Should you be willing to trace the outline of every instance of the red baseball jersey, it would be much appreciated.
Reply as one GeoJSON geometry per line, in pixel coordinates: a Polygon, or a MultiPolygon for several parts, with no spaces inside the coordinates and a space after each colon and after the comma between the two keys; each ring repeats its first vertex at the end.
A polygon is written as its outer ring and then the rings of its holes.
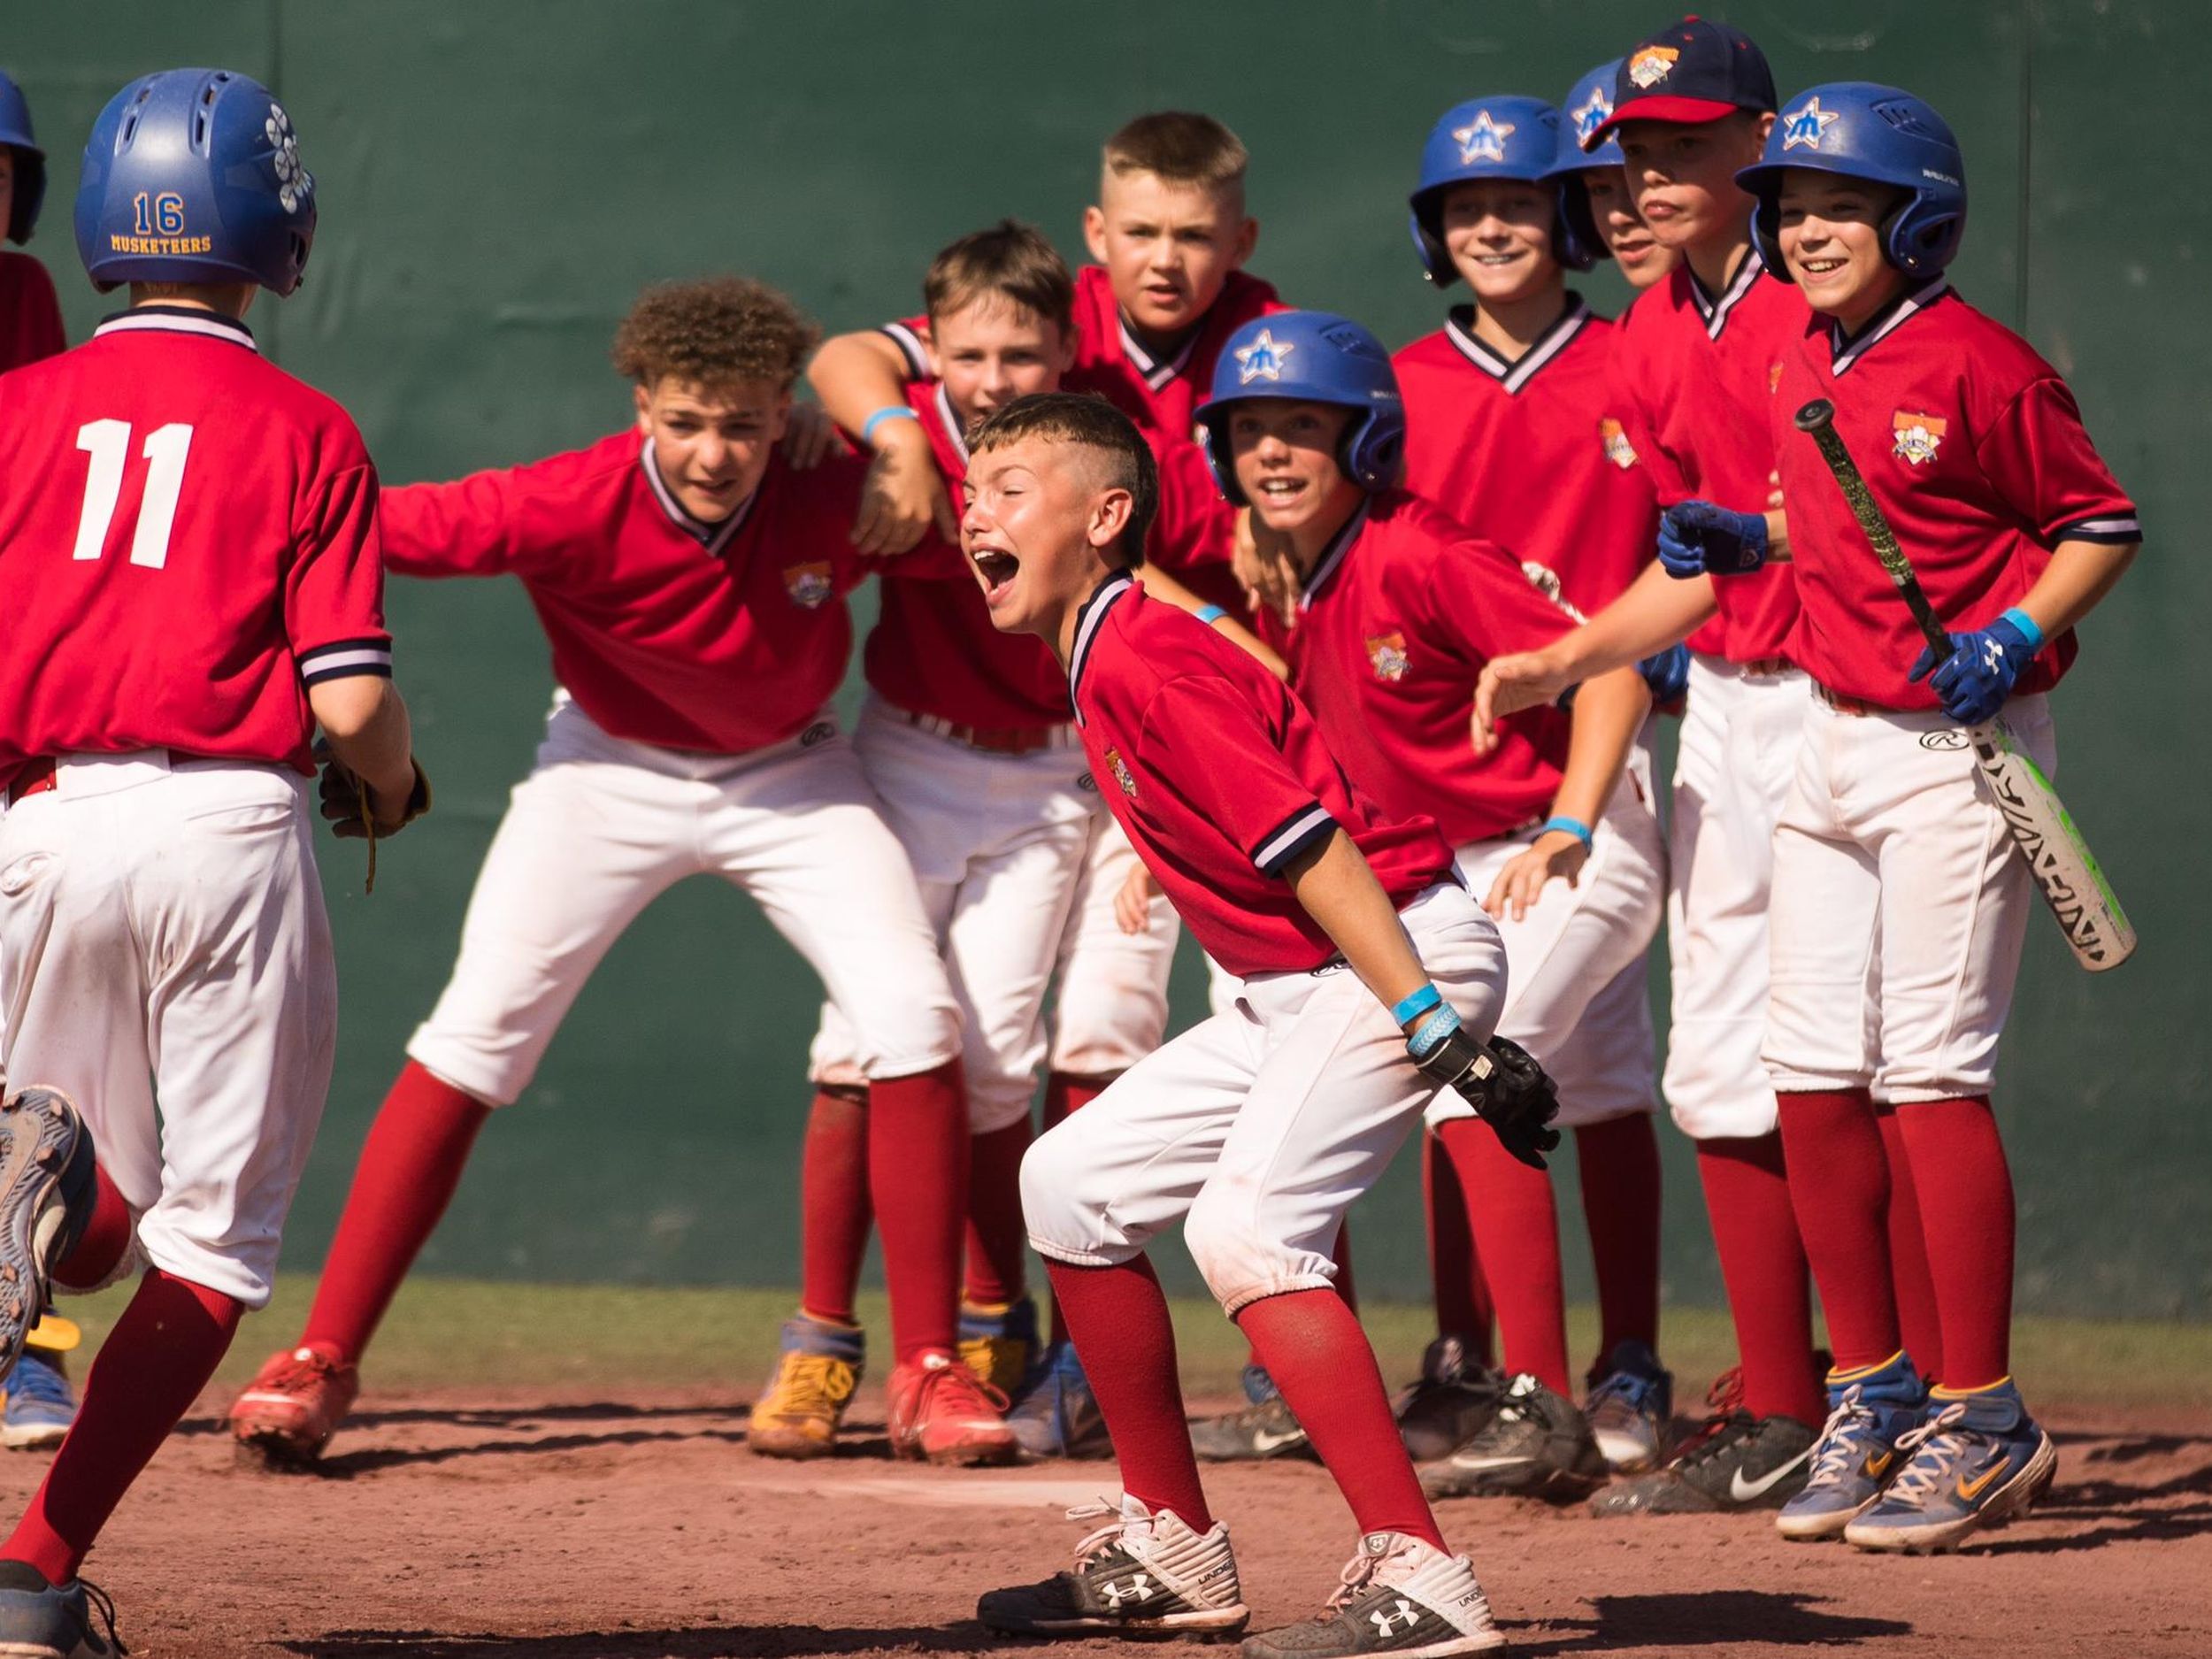
{"type": "MultiPolygon", "coordinates": [[[[1779,365],[1801,336],[1809,310],[1794,288],[1772,280],[1754,249],[1724,293],[1710,296],[1684,263],[1638,298],[1622,319],[1615,337],[1616,365],[1627,395],[1628,437],[1641,463],[1650,469],[1661,508],[1695,497],[1744,513],[1767,511],[1776,460],[1769,412],[1779,365]]],[[[1798,605],[1788,565],[1773,565],[1756,573],[1715,583],[1720,614],[1692,636],[1693,647],[1740,664],[1783,657],[1798,605]]]]}
{"type": "Polygon", "coordinates": [[[532,465],[386,491],[380,512],[387,564],[395,572],[430,578],[513,574],[523,582],[549,641],[554,675],[596,724],[618,737],[662,747],[734,755],[780,742],[802,732],[837,690],[850,652],[852,627],[844,595],[874,570],[972,581],[955,552],[933,541],[902,559],[863,560],[849,541],[866,464],[853,456],[833,457],[805,473],[791,471],[778,452],[752,497],[718,525],[693,519],[664,485],[648,439],[633,428],[532,465]]]}
{"type": "Polygon", "coordinates": [[[1408,415],[1405,488],[1517,557],[1532,581],[1586,617],[1617,598],[1655,556],[1657,511],[1652,481],[1626,432],[1625,398],[1610,356],[1615,326],[1571,295],[1566,314],[1510,363],[1475,335],[1472,307],[1455,307],[1444,329],[1406,346],[1393,360],[1408,415]]]}
{"type": "Polygon", "coordinates": [[[1425,889],[1452,878],[1452,854],[1429,820],[1386,817],[1356,789],[1329,751],[1315,722],[1289,690],[1241,649],[1183,611],[1148,597],[1125,572],[1106,580],[1082,609],[1069,670],[1071,696],[1094,776],[1109,806],[1204,950],[1237,976],[1314,969],[1337,955],[1335,945],[1298,903],[1282,874],[1287,865],[1340,827],[1354,840],[1393,902],[1401,908],[1425,889]]]}
{"type": "MultiPolygon", "coordinates": [[[[1068,388],[1099,391],[1129,416],[1147,435],[1162,473],[1164,496],[1172,492],[1191,514],[1187,531],[1174,541],[1159,542],[1154,560],[1203,599],[1241,617],[1248,607],[1231,570],[1234,513],[1221,496],[1195,440],[1194,409],[1210,393],[1217,357],[1230,336],[1248,320],[1285,309],[1271,284],[1240,272],[1232,273],[1214,304],[1170,357],[1155,358],[1128,327],[1103,266],[1087,265],[1077,273],[1073,310],[1079,346],[1068,388]]],[[[927,319],[917,317],[884,326],[906,357],[910,378],[926,378],[931,371],[922,340],[927,319]]]]}
{"type": "Polygon", "coordinates": [[[7,619],[0,664],[0,787],[31,757],[164,748],[196,756],[286,764],[311,771],[308,685],[354,674],[390,675],[391,641],[383,624],[375,472],[355,426],[338,404],[263,359],[244,324],[195,308],[148,304],[107,319],[84,345],[0,377],[0,616],[7,619]]]}
{"type": "Polygon", "coordinates": [[[1286,634],[1271,613],[1263,618],[1263,631],[1290,664],[1293,685],[1357,787],[1393,817],[1427,816],[1454,847],[1485,841],[1546,817],[1558,787],[1569,736],[1567,715],[1551,707],[1529,710],[1503,722],[1501,745],[1486,757],[1474,754],[1471,733],[1474,687],[1492,657],[1542,648],[1570,630],[1572,617],[1533,584],[1517,560],[1413,495],[1393,490],[1376,495],[1340,530],[1309,574],[1297,626],[1286,634]]]}
{"type": "MultiPolygon", "coordinates": [[[[1985,626],[2024,597],[2062,540],[2124,544],[2141,539],[2136,509],[2094,449],[2066,382],[2024,341],[1970,305],[1939,279],[1906,296],[1847,339],[1826,318],[1812,317],[1783,367],[1773,410],[1801,608],[1789,654],[1820,683],[1849,697],[1898,710],[1932,710],[1939,702],[1928,683],[1906,678],[1924,641],[1809,436],[1794,429],[1793,412],[1815,396],[1832,402],[1839,433],[1946,627],[1959,633],[1985,626]]],[[[2055,686],[2078,651],[2071,630],[2049,641],[2016,683],[2024,695],[2055,686]]]]}
{"type": "Polygon", "coordinates": [[[26,254],[0,250],[0,373],[59,353],[65,349],[65,339],[56,292],[50,276],[39,260],[26,254]]]}

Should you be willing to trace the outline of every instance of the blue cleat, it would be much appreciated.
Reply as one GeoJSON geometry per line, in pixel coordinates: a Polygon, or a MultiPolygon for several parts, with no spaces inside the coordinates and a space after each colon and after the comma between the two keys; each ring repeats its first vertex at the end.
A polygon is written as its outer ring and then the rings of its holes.
{"type": "Polygon", "coordinates": [[[1784,1538],[1801,1542],[1835,1538],[1878,1500],[1899,1468],[1901,1441],[1925,1416],[1926,1386],[1902,1351],[1878,1367],[1830,1372],[1826,1387],[1831,1412],[1814,1452],[1805,1487],[1785,1504],[1777,1517],[1777,1530],[1784,1538]]]}
{"type": "Polygon", "coordinates": [[[113,1605],[104,1593],[78,1578],[58,1586],[26,1562],[0,1561],[0,1653],[27,1659],[113,1659],[126,1651],[115,1636],[113,1605]],[[94,1630],[94,1613],[97,1612],[105,1634],[94,1630]]]}
{"type": "Polygon", "coordinates": [[[2016,1386],[2009,1379],[1971,1393],[1931,1389],[1928,1420],[1900,1439],[1897,1450],[1910,1456],[1878,1501],[1846,1526],[1843,1537],[1855,1547],[1878,1551],[1928,1553],[1955,1549],[1970,1533],[2025,1516],[2055,1475],[2056,1452],[2050,1437],[2028,1416],[2016,1386]]]}
{"type": "Polygon", "coordinates": [[[1033,1378],[1009,1409],[1005,1419],[1025,1460],[1102,1458],[1112,1454],[1107,1428],[1072,1343],[1063,1342],[1047,1348],[1033,1378]]]}
{"type": "Polygon", "coordinates": [[[1620,1342],[1608,1357],[1604,1375],[1593,1379],[1583,1409],[1597,1446],[1612,1473],[1633,1475],[1656,1468],[1665,1453],[1672,1412],[1672,1378],[1647,1343],[1632,1339],[1620,1342]]]}
{"type": "Polygon", "coordinates": [[[73,1423],[78,1405],[59,1355],[40,1346],[30,1346],[7,1379],[4,1413],[0,1415],[0,1444],[11,1449],[43,1449],[59,1446],[73,1423]]]}
{"type": "Polygon", "coordinates": [[[963,1301],[959,1311],[956,1348],[959,1356],[979,1382],[1009,1396],[1016,1394],[1042,1359],[1035,1302],[1025,1295],[1010,1304],[989,1308],[963,1301]]]}

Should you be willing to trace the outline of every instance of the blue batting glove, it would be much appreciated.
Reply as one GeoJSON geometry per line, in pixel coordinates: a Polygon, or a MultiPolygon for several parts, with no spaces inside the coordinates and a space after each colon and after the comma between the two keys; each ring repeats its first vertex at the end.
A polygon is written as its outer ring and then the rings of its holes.
{"type": "Polygon", "coordinates": [[[1963,725],[1979,725],[1997,716],[2016,680],[2045,643],[2040,629],[2023,611],[2010,610],[1981,629],[1946,635],[1951,650],[1939,661],[1936,647],[1925,645],[1908,675],[1914,683],[1927,678],[1946,715],[1963,725]]]}
{"type": "Polygon", "coordinates": [[[1678,643],[1639,662],[1637,666],[1651,694],[1654,703],[1663,706],[1677,703],[1686,696],[1692,656],[1686,643],[1678,643]]]}
{"type": "Polygon", "coordinates": [[[1669,509],[1663,514],[1657,538],[1657,557],[1671,577],[1687,579],[1706,573],[1719,577],[1755,572],[1765,564],[1770,548],[1764,515],[1735,512],[1704,501],[1691,500],[1669,509]]]}

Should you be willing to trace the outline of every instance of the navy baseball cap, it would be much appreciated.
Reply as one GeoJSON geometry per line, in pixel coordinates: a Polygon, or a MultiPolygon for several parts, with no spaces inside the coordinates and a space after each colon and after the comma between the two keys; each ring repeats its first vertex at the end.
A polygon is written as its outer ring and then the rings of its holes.
{"type": "Polygon", "coordinates": [[[1683,124],[1703,124],[1739,111],[1771,112],[1778,107],[1774,81],[1764,54],[1748,36],[1727,24],[1688,16],[1640,42],[1622,60],[1615,81],[1613,112],[1582,140],[1586,150],[1601,142],[1624,121],[1647,119],[1683,124]]]}

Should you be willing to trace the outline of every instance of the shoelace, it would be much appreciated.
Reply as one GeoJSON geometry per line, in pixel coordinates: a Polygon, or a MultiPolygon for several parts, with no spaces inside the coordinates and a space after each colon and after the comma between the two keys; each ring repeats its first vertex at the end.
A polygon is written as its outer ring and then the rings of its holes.
{"type": "Polygon", "coordinates": [[[258,1386],[274,1391],[303,1392],[319,1386],[335,1375],[341,1368],[314,1350],[303,1348],[288,1355],[281,1367],[258,1386]]]}
{"type": "Polygon", "coordinates": [[[1075,1570],[1079,1572],[1086,1568],[1111,1544],[1120,1541],[1132,1523],[1125,1516],[1119,1504],[1102,1499],[1071,1507],[1065,1511],[1066,1519],[1078,1523],[1107,1517],[1104,1524],[1086,1535],[1076,1546],[1074,1553],[1075,1570]]]}
{"type": "Polygon", "coordinates": [[[1349,1561],[1340,1573],[1340,1585],[1331,1594],[1320,1617],[1325,1619],[1342,1610],[1368,1589],[1385,1566],[1408,1553],[1412,1540],[1404,1540],[1382,1555],[1371,1555],[1363,1548],[1349,1561]]]}
{"type": "Polygon", "coordinates": [[[1852,1466],[1859,1461],[1863,1448],[1851,1431],[1871,1427],[1876,1420],[1873,1409],[1863,1403],[1863,1389],[1855,1385],[1847,1389],[1824,1425],[1808,1479],[1809,1486],[1845,1480],[1854,1472],[1852,1466]]]}
{"type": "Polygon", "coordinates": [[[111,1597],[98,1586],[81,1578],[78,1581],[85,1594],[88,1605],[98,1613],[104,1625],[109,1643],[119,1659],[130,1652],[117,1632],[115,1609],[111,1597]]]}
{"type": "Polygon", "coordinates": [[[1900,1452],[1909,1452],[1912,1456],[1891,1485],[1891,1494],[1916,1506],[1928,1501],[1947,1478],[1951,1466],[1965,1452],[1972,1437],[1971,1432],[1958,1428],[1967,1410],[1962,1402],[1947,1406],[1937,1417],[1901,1436],[1897,1443],[1900,1452]]]}
{"type": "Polygon", "coordinates": [[[41,1357],[35,1351],[27,1350],[6,1381],[10,1402],[19,1397],[27,1402],[63,1409],[73,1409],[75,1402],[66,1379],[59,1366],[41,1357]]]}
{"type": "Polygon", "coordinates": [[[1594,1420],[1600,1414],[1609,1409],[1626,1412],[1640,1417],[1650,1410],[1658,1389],[1658,1381],[1625,1371],[1617,1371],[1611,1373],[1593,1387],[1586,1402],[1586,1415],[1594,1420]]]}
{"type": "Polygon", "coordinates": [[[917,1398],[916,1417],[928,1416],[933,1409],[947,1407],[963,1415],[1002,1417],[1010,1404],[1006,1395],[994,1386],[979,1381],[964,1363],[956,1363],[926,1370],[917,1398]],[[948,1402],[933,1397],[950,1394],[954,1398],[948,1402]]]}
{"type": "Polygon", "coordinates": [[[1717,1455],[1727,1442],[1727,1431],[1735,1424],[1745,1396],[1740,1368],[1731,1368],[1719,1375],[1709,1390],[1706,1400],[1709,1415],[1702,1424],[1679,1445],[1671,1461],[1678,1469],[1699,1463],[1717,1455]]]}
{"type": "Polygon", "coordinates": [[[787,1397],[780,1404],[783,1411],[809,1416],[832,1415],[856,1390],[857,1379],[851,1365],[829,1355],[792,1355],[780,1381],[779,1392],[787,1397]]]}

